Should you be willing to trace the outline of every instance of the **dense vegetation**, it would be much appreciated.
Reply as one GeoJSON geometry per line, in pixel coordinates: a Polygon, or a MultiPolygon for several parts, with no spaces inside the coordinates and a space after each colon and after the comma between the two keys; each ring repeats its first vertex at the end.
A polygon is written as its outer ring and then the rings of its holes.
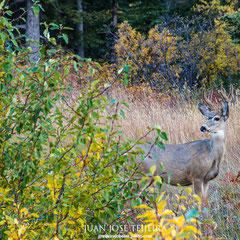
{"type": "MultiPolygon", "coordinates": [[[[127,101],[109,97],[117,86],[124,89],[136,99],[147,93],[147,103],[156,101],[175,104],[182,95],[184,100],[198,96],[198,86],[238,85],[239,67],[239,32],[238,27],[239,15],[235,1],[190,2],[174,4],[169,1],[82,1],[83,10],[80,16],[75,1],[50,1],[32,2],[31,8],[26,10],[25,1],[0,2],[0,179],[0,239],[86,239],[95,238],[100,234],[133,234],[150,235],[154,239],[172,239],[205,238],[208,234],[217,237],[212,231],[216,225],[214,221],[203,218],[200,208],[201,199],[188,188],[183,190],[180,185],[175,195],[167,194],[162,191],[163,181],[160,176],[154,176],[154,165],[146,177],[133,161],[141,152],[131,151],[135,145],[148,139],[163,149],[168,137],[156,123],[141,132],[137,139],[127,138],[122,123],[127,121],[126,112],[129,106],[127,101]],[[32,42],[28,34],[19,28],[30,10],[43,21],[40,27],[41,38],[40,43],[32,42]],[[80,21],[84,25],[83,39],[75,29],[80,21]],[[85,59],[76,54],[79,44],[84,48],[85,59]],[[114,22],[113,6],[117,7],[117,26],[114,22]],[[137,229],[130,226],[152,226],[147,230],[137,229]],[[194,90],[193,95],[189,94],[189,86],[194,90]],[[148,182],[153,180],[153,185],[149,187],[148,182]],[[38,52],[32,51],[35,46],[38,52]],[[137,95],[143,90],[144,94],[137,95]],[[127,226],[123,230],[120,226],[127,226]]],[[[233,229],[237,229],[239,223],[237,218],[239,174],[233,173],[230,178],[225,179],[228,184],[221,195],[233,208],[233,229]]],[[[234,238],[240,237],[238,231],[232,230],[227,237],[234,238]]],[[[226,222],[225,215],[221,220],[226,222]]]]}
{"type": "MultiPolygon", "coordinates": [[[[185,83],[192,89],[194,85],[201,86],[219,87],[222,85],[228,88],[230,82],[238,87],[239,71],[240,66],[239,59],[239,22],[238,1],[234,0],[193,1],[147,0],[142,1],[126,0],[85,1],[79,0],[69,1],[45,0],[41,2],[42,7],[38,9],[40,17],[40,22],[53,23],[70,28],[64,32],[70,37],[67,43],[63,40],[58,42],[66,50],[77,53],[82,56],[102,62],[115,63],[120,65],[124,62],[135,69],[131,75],[133,82],[144,82],[158,88],[167,82],[173,88],[178,87],[182,88],[185,83]]],[[[20,32],[25,33],[23,21],[19,18],[26,7],[26,3],[32,0],[13,1],[9,7],[14,13],[14,26],[20,26],[20,32]]],[[[41,25],[39,40],[44,43],[44,25],[41,25]]],[[[52,36],[57,37],[58,31],[52,26],[52,36]]],[[[36,11],[37,0],[33,6],[36,11]]]]}

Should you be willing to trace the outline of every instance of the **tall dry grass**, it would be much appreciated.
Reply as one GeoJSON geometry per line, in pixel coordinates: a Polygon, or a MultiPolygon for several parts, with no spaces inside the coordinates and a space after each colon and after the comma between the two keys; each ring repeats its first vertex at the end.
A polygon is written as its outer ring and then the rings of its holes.
{"type": "MultiPolygon", "coordinates": [[[[204,117],[197,108],[197,101],[188,102],[179,100],[174,106],[166,106],[153,99],[150,100],[143,95],[140,99],[136,99],[124,89],[116,88],[111,91],[110,98],[118,100],[125,100],[129,104],[129,108],[124,108],[125,115],[125,119],[121,118],[120,121],[124,135],[129,138],[136,139],[140,137],[142,133],[147,132],[147,126],[152,126],[156,124],[160,125],[162,130],[167,132],[169,139],[166,143],[179,144],[207,138],[211,138],[211,134],[201,134],[200,129],[201,125],[206,121],[204,117]]],[[[235,175],[240,169],[240,105],[238,100],[235,105],[230,105],[230,116],[227,123],[226,136],[226,153],[220,167],[220,172],[217,178],[210,182],[209,201],[211,212],[211,216],[216,223],[213,239],[240,239],[240,193],[239,184],[235,186],[230,182],[222,183],[226,173],[231,172],[235,175]],[[231,193],[230,201],[223,200],[231,193]]],[[[173,196],[178,189],[170,186],[165,186],[170,193],[173,196]]],[[[152,136],[148,136],[145,140],[150,140],[152,136]]]]}
{"type": "MultiPolygon", "coordinates": [[[[127,109],[123,104],[120,108],[124,110],[125,118],[120,117],[118,124],[122,126],[123,136],[132,139],[137,139],[148,131],[147,126],[153,127],[156,124],[160,125],[162,130],[167,132],[169,140],[164,143],[180,144],[206,138],[211,138],[211,134],[201,134],[200,129],[201,125],[206,121],[204,117],[199,111],[197,107],[197,100],[187,101],[181,98],[173,104],[168,105],[164,105],[154,98],[149,98],[149,92],[145,93],[143,91],[141,97],[138,93],[136,98],[135,92],[130,92],[121,87],[117,87],[109,91],[107,95],[110,100],[114,99],[118,101],[124,100],[130,105],[127,109]]],[[[230,116],[227,123],[226,136],[226,153],[220,167],[220,172],[217,178],[210,182],[209,201],[212,217],[216,223],[213,239],[240,239],[240,212],[237,205],[239,203],[240,210],[240,192],[239,185],[233,186],[231,182],[223,182],[226,173],[231,172],[235,175],[240,169],[240,153],[239,149],[240,143],[240,104],[238,100],[235,105],[230,105],[230,116]],[[230,193],[234,195],[233,199],[233,203],[229,202],[223,199],[230,193]]],[[[164,188],[168,191],[170,200],[173,204],[175,198],[174,195],[182,190],[165,184],[164,188]]],[[[79,89],[75,89],[68,98],[68,105],[77,104],[79,100],[76,100],[80,93],[79,89]]],[[[153,140],[154,132],[151,136],[147,136],[145,140],[153,140]]],[[[112,114],[112,109],[109,110],[108,114],[112,114]]]]}
{"type": "MultiPolygon", "coordinates": [[[[125,114],[125,119],[120,118],[120,124],[122,127],[123,132],[125,136],[132,139],[136,139],[140,137],[142,132],[147,132],[147,126],[153,127],[154,124],[158,124],[163,131],[167,132],[169,140],[164,143],[179,144],[207,138],[211,138],[211,134],[201,133],[200,128],[206,120],[197,107],[197,102],[177,102],[172,106],[161,104],[156,100],[144,98],[144,96],[140,99],[134,99],[134,97],[122,88],[114,88],[110,94],[110,98],[118,100],[125,100],[129,104],[129,108],[123,107],[125,114]]],[[[226,153],[221,168],[221,173],[225,173],[227,171],[233,171],[235,172],[240,169],[240,149],[239,151],[240,143],[240,105],[238,101],[236,105],[231,105],[230,110],[230,116],[227,123],[226,136],[226,153]]],[[[148,136],[145,140],[150,140],[152,136],[148,136]]]]}

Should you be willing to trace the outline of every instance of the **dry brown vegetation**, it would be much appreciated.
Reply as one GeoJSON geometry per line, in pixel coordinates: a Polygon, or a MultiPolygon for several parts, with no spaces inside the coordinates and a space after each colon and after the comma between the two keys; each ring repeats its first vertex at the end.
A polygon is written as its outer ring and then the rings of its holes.
{"type": "MultiPolygon", "coordinates": [[[[181,96],[174,99],[174,105],[166,101],[165,105],[157,96],[151,97],[147,89],[141,87],[141,93],[128,90],[130,88],[116,87],[109,91],[107,95],[110,100],[114,99],[118,102],[124,100],[129,104],[128,108],[120,104],[119,109],[123,109],[126,118],[120,117],[118,123],[122,126],[123,136],[132,140],[137,139],[144,135],[148,131],[147,127],[152,127],[157,123],[168,135],[169,141],[164,143],[180,144],[206,138],[211,138],[211,134],[204,134],[200,132],[200,128],[206,120],[197,108],[197,99],[189,101],[184,100],[185,98],[181,96]]],[[[230,113],[230,117],[227,124],[226,137],[226,153],[224,159],[221,164],[219,176],[210,183],[209,201],[211,212],[211,217],[216,223],[213,237],[219,239],[235,239],[234,237],[239,235],[240,226],[239,217],[240,204],[239,201],[240,194],[239,187],[239,183],[233,184],[232,180],[226,177],[230,173],[236,176],[240,168],[240,154],[239,150],[240,142],[240,127],[239,123],[240,115],[240,103],[235,99],[235,104],[231,104],[230,113]]],[[[163,189],[167,190],[170,201],[168,206],[171,210],[173,203],[176,203],[174,195],[181,194],[181,188],[165,185],[163,189]]],[[[79,94],[79,90],[75,89],[68,100],[68,104],[74,104],[79,94]]],[[[154,132],[145,138],[146,141],[153,141],[154,132]]],[[[113,114],[112,110],[107,114],[113,114]]]]}
{"type": "MultiPolygon", "coordinates": [[[[211,138],[211,134],[204,134],[200,132],[200,128],[205,121],[205,119],[197,108],[197,101],[185,102],[178,102],[173,106],[165,105],[156,101],[149,100],[143,96],[141,99],[134,99],[134,97],[126,91],[116,87],[110,94],[110,98],[118,100],[124,99],[129,104],[129,108],[124,108],[125,115],[125,119],[121,118],[120,121],[124,135],[132,139],[136,139],[140,137],[142,133],[146,132],[148,126],[153,127],[154,124],[161,126],[162,131],[167,132],[169,140],[167,143],[175,144],[179,144],[193,141],[206,138],[211,138]]],[[[221,175],[228,171],[236,172],[240,167],[240,154],[239,150],[240,142],[240,127],[239,123],[240,115],[240,105],[239,102],[231,106],[230,113],[230,117],[227,124],[227,129],[226,142],[227,148],[224,160],[221,167],[221,175]]],[[[150,136],[145,140],[151,140],[151,136],[150,136]]]]}
{"type": "MultiPolygon", "coordinates": [[[[123,107],[126,117],[119,120],[123,131],[123,135],[132,139],[137,139],[146,131],[148,126],[153,127],[154,123],[160,125],[162,130],[167,132],[169,139],[168,143],[179,144],[206,138],[211,138],[211,134],[204,134],[200,132],[201,125],[205,122],[205,118],[201,114],[198,109],[196,100],[187,102],[182,99],[172,106],[161,104],[160,102],[151,100],[145,97],[148,94],[143,94],[142,98],[137,99],[127,91],[120,88],[114,88],[109,97],[118,100],[126,100],[129,104],[129,108],[123,107]]],[[[230,173],[236,176],[240,168],[240,153],[239,149],[240,143],[240,127],[239,123],[240,115],[240,106],[239,101],[235,101],[235,104],[232,104],[230,110],[230,117],[227,124],[226,137],[226,153],[223,162],[221,163],[219,176],[210,183],[209,200],[211,211],[211,216],[216,223],[214,233],[214,237],[224,239],[234,239],[239,236],[240,226],[239,216],[240,204],[238,200],[240,196],[239,187],[239,183],[234,185],[231,180],[225,178],[230,173]]],[[[173,193],[180,190],[170,186],[166,186],[167,190],[173,193]]],[[[152,140],[152,136],[148,136],[145,140],[152,140]]]]}

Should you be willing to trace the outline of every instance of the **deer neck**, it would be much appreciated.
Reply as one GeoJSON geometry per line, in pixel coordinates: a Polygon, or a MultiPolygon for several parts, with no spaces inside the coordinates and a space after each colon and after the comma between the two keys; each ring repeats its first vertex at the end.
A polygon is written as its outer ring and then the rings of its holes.
{"type": "Polygon", "coordinates": [[[225,152],[225,129],[212,134],[211,143],[211,148],[213,155],[215,159],[221,161],[222,158],[225,152]]]}

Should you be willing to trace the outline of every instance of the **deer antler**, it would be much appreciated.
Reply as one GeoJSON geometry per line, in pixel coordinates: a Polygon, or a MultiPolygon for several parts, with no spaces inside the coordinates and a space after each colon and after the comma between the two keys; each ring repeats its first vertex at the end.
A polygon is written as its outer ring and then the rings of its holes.
{"type": "Polygon", "coordinates": [[[226,90],[222,88],[220,91],[218,91],[224,101],[231,101],[231,100],[233,96],[233,91],[234,89],[232,83],[230,87],[230,92],[228,96],[227,97],[226,90]]]}
{"type": "Polygon", "coordinates": [[[209,107],[210,110],[214,110],[216,108],[216,104],[213,103],[212,99],[212,95],[213,91],[210,91],[210,92],[207,97],[206,92],[204,88],[203,93],[203,101],[205,105],[209,107]]]}
{"type": "Polygon", "coordinates": [[[217,111],[221,109],[222,107],[222,102],[224,101],[228,101],[230,102],[233,96],[233,93],[234,89],[232,84],[231,83],[229,95],[227,96],[226,90],[222,88],[219,92],[218,90],[217,93],[218,97],[215,96],[215,99],[213,99],[213,91],[211,90],[207,97],[207,95],[204,89],[203,92],[203,101],[206,106],[208,106],[211,111],[217,111]]]}

